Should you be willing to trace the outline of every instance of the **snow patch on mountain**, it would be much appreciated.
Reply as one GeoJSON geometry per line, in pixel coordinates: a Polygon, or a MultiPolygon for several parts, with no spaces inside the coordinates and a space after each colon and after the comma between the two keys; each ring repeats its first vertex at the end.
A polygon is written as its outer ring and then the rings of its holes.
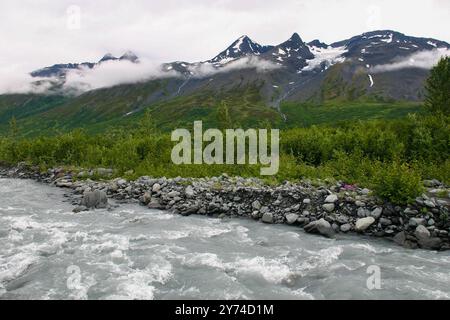
{"type": "Polygon", "coordinates": [[[374,82],[373,78],[371,74],[368,74],[370,85],[370,87],[373,87],[374,86],[374,82]]]}
{"type": "Polygon", "coordinates": [[[342,56],[347,52],[347,48],[345,46],[339,47],[334,48],[330,46],[326,48],[322,48],[313,46],[308,46],[311,52],[315,57],[312,59],[307,61],[308,65],[301,70],[304,71],[311,71],[315,69],[323,67],[326,69],[335,64],[344,62],[346,57],[342,56]]]}

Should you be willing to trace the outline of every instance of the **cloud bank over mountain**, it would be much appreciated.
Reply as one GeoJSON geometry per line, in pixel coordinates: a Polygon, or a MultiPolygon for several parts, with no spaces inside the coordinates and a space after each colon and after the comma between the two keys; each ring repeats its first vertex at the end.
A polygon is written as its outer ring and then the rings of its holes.
{"type": "Polygon", "coordinates": [[[436,65],[441,58],[446,56],[450,56],[450,49],[440,48],[433,50],[425,51],[421,51],[413,54],[405,58],[395,59],[397,60],[392,63],[374,66],[371,70],[372,73],[378,73],[394,71],[409,68],[431,69],[435,65],[436,65]]]}

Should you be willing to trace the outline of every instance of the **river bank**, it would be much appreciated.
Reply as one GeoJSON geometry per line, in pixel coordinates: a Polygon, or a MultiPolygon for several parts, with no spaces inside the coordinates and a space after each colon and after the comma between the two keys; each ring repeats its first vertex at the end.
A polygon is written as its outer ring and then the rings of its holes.
{"type": "MultiPolygon", "coordinates": [[[[404,247],[412,249],[419,248],[435,250],[450,250],[450,223],[449,214],[450,204],[448,187],[437,181],[424,181],[428,191],[408,206],[396,206],[374,197],[369,190],[338,182],[333,184],[320,184],[307,181],[271,186],[256,178],[229,177],[225,175],[219,177],[195,179],[187,178],[178,178],[174,179],[143,177],[133,181],[118,179],[100,181],[80,180],[93,172],[72,172],[62,168],[50,169],[45,172],[40,172],[39,168],[21,164],[15,167],[0,169],[0,177],[31,179],[68,189],[75,213],[95,208],[109,207],[108,198],[115,199],[117,203],[130,203],[137,202],[151,209],[159,209],[186,216],[194,214],[214,216],[223,218],[240,217],[249,218],[269,224],[286,224],[302,228],[309,233],[314,233],[329,237],[337,237],[341,234],[351,233],[368,236],[387,238],[404,247]]],[[[96,173],[105,176],[112,174],[111,170],[98,168],[96,173]]]]}

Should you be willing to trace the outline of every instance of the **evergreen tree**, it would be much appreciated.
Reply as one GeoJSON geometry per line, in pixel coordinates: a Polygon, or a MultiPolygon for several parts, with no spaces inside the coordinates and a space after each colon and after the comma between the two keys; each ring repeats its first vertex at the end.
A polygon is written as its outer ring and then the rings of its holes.
{"type": "Polygon", "coordinates": [[[232,129],[232,123],[228,107],[225,101],[222,101],[217,110],[217,121],[218,125],[221,130],[232,129]]]}
{"type": "Polygon", "coordinates": [[[10,119],[9,123],[10,129],[10,134],[12,138],[16,138],[18,134],[18,130],[16,118],[14,116],[10,119]]]}
{"type": "Polygon", "coordinates": [[[437,65],[432,69],[429,77],[426,83],[426,88],[427,92],[425,102],[425,107],[432,113],[437,114],[439,113],[448,115],[450,112],[450,57],[446,57],[441,59],[437,65]]]}

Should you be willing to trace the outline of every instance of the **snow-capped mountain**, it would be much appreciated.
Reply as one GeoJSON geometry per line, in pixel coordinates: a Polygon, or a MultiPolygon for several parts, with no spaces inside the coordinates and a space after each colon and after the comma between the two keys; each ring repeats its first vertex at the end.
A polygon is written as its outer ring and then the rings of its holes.
{"type": "Polygon", "coordinates": [[[65,64],[56,64],[52,66],[43,68],[35,71],[31,72],[31,76],[36,77],[40,77],[44,78],[51,77],[55,77],[64,78],[69,71],[72,70],[91,69],[98,65],[105,62],[112,61],[120,61],[127,60],[134,63],[139,63],[139,58],[132,51],[128,51],[119,58],[115,57],[110,53],[105,54],[98,62],[71,63],[65,64]]]}
{"type": "MultiPolygon", "coordinates": [[[[193,93],[199,90],[219,90],[223,88],[231,88],[238,83],[247,85],[259,82],[263,83],[261,94],[276,105],[280,99],[307,100],[324,98],[323,92],[334,91],[332,96],[341,95],[354,99],[362,95],[370,95],[392,99],[420,100],[423,89],[423,83],[431,66],[427,55],[434,57],[449,51],[450,45],[446,42],[428,38],[411,37],[392,30],[380,30],[361,34],[329,45],[317,39],[307,43],[303,41],[299,34],[295,33],[287,40],[277,45],[261,45],[244,35],[235,41],[226,49],[210,60],[192,63],[180,61],[163,64],[161,70],[168,73],[167,78],[175,77],[174,82],[182,80],[182,88],[174,84],[169,95],[175,96],[193,93]],[[281,98],[273,99],[274,92],[281,93],[281,98]],[[399,68],[391,66],[398,64],[399,68]]],[[[58,77],[63,80],[69,70],[86,68],[91,69],[105,62],[119,62],[125,60],[138,63],[140,59],[130,51],[118,58],[109,53],[96,63],[66,64],[59,64],[32,72],[33,77],[58,77]]]]}
{"type": "Polygon", "coordinates": [[[429,51],[440,48],[449,48],[449,44],[445,42],[433,39],[407,36],[401,33],[390,30],[381,30],[362,34],[349,39],[334,43],[330,46],[335,47],[333,48],[346,46],[347,52],[343,55],[347,58],[351,58],[360,62],[371,65],[384,64],[394,59],[412,55],[414,53],[421,51],[429,51]]]}
{"type": "Polygon", "coordinates": [[[280,66],[284,66],[290,68],[294,70],[301,70],[307,63],[306,61],[314,58],[314,56],[311,52],[306,44],[300,37],[296,32],[288,40],[274,47],[265,54],[264,58],[271,60],[280,66]]]}
{"type": "Polygon", "coordinates": [[[270,50],[273,46],[263,46],[251,40],[248,36],[244,35],[231,44],[228,48],[217,55],[217,56],[210,60],[211,63],[216,64],[222,65],[240,58],[251,55],[256,55],[258,56],[270,50]]]}
{"type": "Polygon", "coordinates": [[[261,45],[244,36],[238,39],[213,59],[197,62],[179,61],[157,65],[154,73],[146,72],[153,67],[145,61],[140,62],[134,53],[128,52],[119,57],[108,54],[97,62],[58,64],[32,72],[35,78],[32,84],[38,94],[0,95],[0,106],[6,106],[4,121],[5,127],[12,115],[27,121],[28,114],[35,120],[26,122],[45,121],[45,126],[49,128],[57,124],[62,128],[79,125],[105,127],[113,123],[133,121],[146,109],[150,108],[164,127],[172,127],[184,121],[191,122],[198,119],[214,119],[215,107],[225,100],[235,114],[235,120],[255,125],[261,120],[289,121],[290,117],[284,110],[285,105],[293,107],[305,102],[319,105],[375,102],[384,104],[398,101],[415,102],[424,100],[424,85],[430,70],[442,56],[450,55],[450,45],[446,42],[428,38],[411,37],[391,30],[380,30],[361,34],[329,45],[318,39],[306,43],[297,33],[278,45],[261,45]],[[66,77],[70,70],[77,70],[73,77],[66,77]]]}

